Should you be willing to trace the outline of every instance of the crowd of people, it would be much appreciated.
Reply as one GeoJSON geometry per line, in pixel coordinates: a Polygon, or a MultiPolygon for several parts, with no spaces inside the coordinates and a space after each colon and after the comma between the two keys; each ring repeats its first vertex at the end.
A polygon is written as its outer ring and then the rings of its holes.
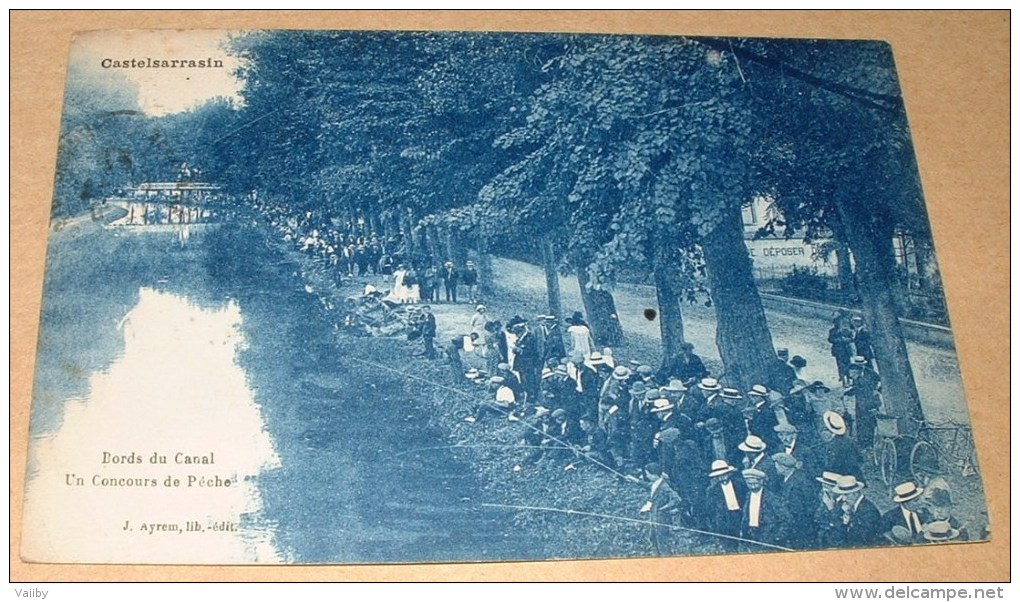
{"type": "MultiPolygon", "coordinates": [[[[477,424],[496,419],[522,422],[523,464],[556,464],[569,471],[588,461],[629,479],[641,475],[651,483],[649,500],[641,510],[649,516],[651,542],[659,553],[672,553],[676,526],[716,534],[725,549],[760,544],[792,549],[868,546],[965,539],[967,532],[953,514],[948,482],[932,474],[924,484],[906,481],[887,494],[895,507],[882,514],[870,497],[882,491],[866,482],[864,456],[871,441],[861,433],[874,425],[862,416],[853,421],[862,404],[843,404],[841,392],[794,377],[785,392],[758,383],[744,392],[714,378],[689,342],[677,357],[657,369],[638,360],[623,362],[608,348],[596,349],[582,314],[574,312],[563,334],[553,316],[541,315],[530,321],[514,315],[505,326],[486,320],[483,338],[476,332],[454,338],[448,352],[462,357],[454,363],[456,375],[471,349],[479,350],[494,369],[469,368],[463,377],[485,389],[465,420],[477,424]]],[[[862,397],[874,394],[870,379],[876,374],[862,356],[852,356],[848,371],[850,396],[862,397]]],[[[791,360],[779,357],[796,377],[798,370],[791,360]]]]}
{"type": "Polygon", "coordinates": [[[554,315],[494,319],[479,299],[475,266],[402,257],[398,241],[315,223],[311,214],[296,220],[282,208],[266,207],[263,211],[282,237],[342,279],[369,275],[394,278],[388,294],[369,284],[363,292],[380,304],[407,313],[405,336],[425,359],[447,361],[453,383],[472,387],[474,401],[464,406],[464,420],[481,429],[495,420],[519,423],[521,442],[519,470],[540,465],[570,471],[593,465],[630,481],[648,480],[649,500],[639,511],[648,521],[650,542],[658,554],[676,553],[676,533],[685,528],[715,535],[726,550],[765,545],[790,549],[809,549],[966,540],[968,530],[955,516],[948,482],[933,474],[922,482],[904,481],[888,491],[867,480],[863,456],[872,447],[876,414],[881,410],[880,379],[861,319],[843,311],[836,316],[829,337],[842,391],[802,378],[806,360],[780,348],[768,380],[743,390],[711,373],[690,343],[658,367],[638,359],[626,361],[609,348],[599,348],[581,311],[562,321],[554,315]],[[429,303],[469,303],[475,311],[462,322],[439,325],[429,303]],[[456,333],[438,351],[434,342],[440,331],[456,333]],[[880,513],[876,500],[891,509],[880,513]]]}

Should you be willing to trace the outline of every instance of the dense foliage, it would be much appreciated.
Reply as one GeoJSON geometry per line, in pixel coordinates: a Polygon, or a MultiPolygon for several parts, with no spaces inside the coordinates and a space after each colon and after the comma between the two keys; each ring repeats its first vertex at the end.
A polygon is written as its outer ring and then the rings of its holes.
{"type": "Polygon", "coordinates": [[[241,58],[242,106],[221,100],[177,116],[144,119],[134,108],[114,114],[90,109],[84,98],[99,92],[69,89],[69,104],[82,108],[65,119],[60,184],[74,190],[60,198],[87,198],[133,181],[155,177],[181,162],[194,162],[235,193],[254,191],[285,201],[296,214],[311,211],[345,220],[356,216],[391,226],[410,242],[456,257],[506,252],[547,266],[550,310],[559,313],[556,270],[576,274],[596,338],[611,345],[621,339],[611,293],[619,273],[642,273],[657,286],[665,359],[683,342],[681,302],[708,291],[720,325],[717,342],[730,380],[741,386],[770,381],[775,355],[744,244],[741,208],[760,195],[772,199],[783,222],[766,224],[768,231],[812,239],[831,238],[853,254],[865,312],[876,332],[876,348],[893,401],[912,414],[920,411],[896,318],[901,313],[891,247],[893,234],[906,232],[922,241],[930,238],[906,122],[889,48],[880,43],[704,39],[672,37],[313,31],[248,33],[233,39],[233,49],[241,58]]]}

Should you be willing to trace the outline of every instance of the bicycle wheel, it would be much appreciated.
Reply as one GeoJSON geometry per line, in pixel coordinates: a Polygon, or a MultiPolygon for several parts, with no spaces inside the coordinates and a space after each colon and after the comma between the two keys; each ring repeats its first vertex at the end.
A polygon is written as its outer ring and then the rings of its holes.
{"type": "Polygon", "coordinates": [[[896,478],[897,466],[897,452],[894,440],[886,438],[874,446],[879,457],[879,466],[882,478],[886,485],[892,485],[896,478]]]}
{"type": "Polygon", "coordinates": [[[939,460],[937,451],[933,445],[926,441],[918,441],[912,449],[910,456],[910,466],[912,475],[917,483],[927,483],[928,477],[937,475],[939,472],[939,460]]]}

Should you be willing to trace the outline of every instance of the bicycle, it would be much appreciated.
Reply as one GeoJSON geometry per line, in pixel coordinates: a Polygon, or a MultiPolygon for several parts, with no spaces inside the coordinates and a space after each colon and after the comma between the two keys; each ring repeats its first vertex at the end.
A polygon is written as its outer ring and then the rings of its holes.
{"type": "Polygon", "coordinates": [[[899,462],[896,441],[902,438],[899,432],[897,416],[879,413],[876,417],[876,422],[874,442],[872,447],[874,464],[879,467],[880,472],[883,482],[887,485],[892,485],[896,476],[899,462]]]}
{"type": "Polygon", "coordinates": [[[916,435],[917,441],[912,448],[910,456],[911,473],[919,483],[925,482],[924,477],[940,473],[941,459],[960,469],[962,476],[980,475],[971,426],[948,421],[941,423],[932,423],[925,421],[916,421],[920,424],[916,435]]]}

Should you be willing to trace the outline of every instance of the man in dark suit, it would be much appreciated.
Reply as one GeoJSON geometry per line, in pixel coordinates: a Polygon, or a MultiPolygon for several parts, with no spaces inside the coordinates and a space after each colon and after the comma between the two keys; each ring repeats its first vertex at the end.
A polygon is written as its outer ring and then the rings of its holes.
{"type": "Polygon", "coordinates": [[[865,325],[863,319],[859,316],[855,316],[851,318],[853,334],[853,345],[857,355],[863,358],[869,367],[874,367],[874,352],[870,332],[865,325]]]}
{"type": "Polygon", "coordinates": [[[540,347],[543,361],[558,360],[566,356],[566,352],[561,331],[555,317],[551,315],[538,315],[539,326],[535,333],[538,337],[541,344],[540,347]]]}
{"type": "Polygon", "coordinates": [[[787,532],[787,541],[790,546],[799,549],[806,549],[814,546],[817,538],[817,531],[811,521],[806,519],[813,518],[819,499],[818,484],[805,471],[800,460],[784,452],[772,454],[771,458],[777,478],[770,485],[794,520],[787,532]]]}
{"type": "Polygon", "coordinates": [[[447,261],[440,272],[440,276],[443,282],[445,291],[445,298],[446,302],[457,303],[457,290],[459,279],[459,273],[451,261],[447,261]]]}
{"type": "Polygon", "coordinates": [[[786,547],[794,518],[780,496],[765,486],[768,478],[764,471],[754,468],[742,470],[742,476],[747,488],[745,500],[742,511],[741,538],[786,547]]]}
{"type": "Polygon", "coordinates": [[[882,515],[882,532],[890,537],[892,541],[905,544],[919,542],[923,537],[923,525],[930,521],[930,514],[922,504],[922,496],[924,489],[909,481],[898,485],[894,488],[892,500],[897,505],[882,515]]]}
{"type": "Polygon", "coordinates": [[[727,551],[736,551],[738,542],[736,538],[740,535],[743,514],[742,505],[747,496],[746,489],[742,480],[735,479],[736,469],[724,460],[714,460],[711,465],[711,469],[708,474],[709,484],[702,499],[702,506],[697,513],[704,530],[726,536],[719,538],[719,542],[727,551]]]}
{"type": "Polygon", "coordinates": [[[836,497],[842,511],[843,537],[842,547],[860,547],[880,545],[884,540],[882,525],[882,516],[875,504],[866,497],[863,492],[865,485],[852,475],[845,475],[837,478],[833,492],[836,497]]]}
{"type": "Polygon", "coordinates": [[[881,378],[868,364],[865,358],[861,356],[855,356],[851,359],[850,376],[853,386],[846,392],[853,394],[855,401],[855,415],[854,434],[859,449],[864,450],[870,448],[874,441],[874,432],[877,425],[877,414],[881,412],[882,402],[880,391],[881,378]]]}
{"type": "Polygon", "coordinates": [[[421,306],[421,336],[424,346],[424,356],[429,359],[436,359],[436,352],[434,344],[437,328],[436,320],[428,305],[421,306]]]}
{"type": "Polygon", "coordinates": [[[519,374],[521,382],[527,396],[526,400],[528,404],[535,405],[540,403],[540,398],[541,375],[543,364],[536,336],[530,332],[525,322],[519,322],[513,326],[513,332],[516,336],[512,369],[519,374]]]}
{"type": "Polygon", "coordinates": [[[695,354],[693,344],[686,342],[681,345],[679,353],[661,366],[656,376],[658,381],[663,382],[675,377],[688,385],[708,376],[709,373],[700,357],[695,354]]]}
{"type": "Polygon", "coordinates": [[[814,451],[801,441],[797,428],[791,424],[779,424],[772,428],[779,442],[777,446],[768,448],[772,450],[782,452],[795,458],[801,465],[801,469],[808,477],[814,477],[821,473],[820,461],[814,451]]]}

